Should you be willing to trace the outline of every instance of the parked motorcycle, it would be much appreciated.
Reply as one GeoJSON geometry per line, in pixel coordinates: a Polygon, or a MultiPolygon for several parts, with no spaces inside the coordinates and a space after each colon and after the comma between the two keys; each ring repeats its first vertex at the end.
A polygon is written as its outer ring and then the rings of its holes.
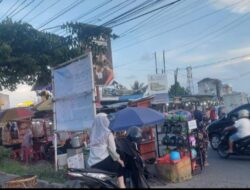
{"type": "Polygon", "coordinates": [[[224,131],[220,140],[220,144],[219,144],[217,152],[220,157],[225,159],[229,157],[231,155],[236,155],[243,156],[245,155],[250,156],[250,136],[248,136],[239,140],[235,142],[234,141],[234,146],[233,148],[234,152],[233,153],[229,153],[227,152],[229,148],[229,137],[236,131],[226,131],[225,133],[224,131]]]}

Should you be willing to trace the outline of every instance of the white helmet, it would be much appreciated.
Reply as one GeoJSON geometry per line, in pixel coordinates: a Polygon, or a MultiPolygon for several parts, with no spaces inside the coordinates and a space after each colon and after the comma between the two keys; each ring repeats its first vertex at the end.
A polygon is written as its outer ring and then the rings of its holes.
{"type": "Polygon", "coordinates": [[[238,118],[248,118],[249,116],[249,111],[245,109],[244,109],[238,112],[238,118]]]}

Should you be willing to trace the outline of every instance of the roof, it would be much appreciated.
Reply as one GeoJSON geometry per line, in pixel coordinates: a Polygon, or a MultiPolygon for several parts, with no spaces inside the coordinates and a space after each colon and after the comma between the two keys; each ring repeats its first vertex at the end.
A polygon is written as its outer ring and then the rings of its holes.
{"type": "Polygon", "coordinates": [[[207,78],[205,78],[203,79],[197,83],[201,83],[211,81],[221,82],[221,80],[217,79],[207,78]]]}

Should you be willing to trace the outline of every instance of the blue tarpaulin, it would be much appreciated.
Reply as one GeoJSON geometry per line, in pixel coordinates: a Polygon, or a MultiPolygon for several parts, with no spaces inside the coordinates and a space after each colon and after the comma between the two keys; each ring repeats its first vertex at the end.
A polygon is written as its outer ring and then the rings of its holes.
{"type": "Polygon", "coordinates": [[[158,124],[163,123],[165,119],[164,115],[161,113],[149,108],[135,107],[128,107],[119,111],[114,114],[114,118],[115,119],[111,120],[110,127],[113,131],[117,131],[126,130],[131,127],[133,126],[137,126],[140,127],[158,124]]]}

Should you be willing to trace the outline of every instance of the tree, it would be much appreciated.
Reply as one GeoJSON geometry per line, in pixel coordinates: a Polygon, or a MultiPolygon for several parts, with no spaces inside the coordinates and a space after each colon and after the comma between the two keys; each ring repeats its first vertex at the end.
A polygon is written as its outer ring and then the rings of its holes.
{"type": "Polygon", "coordinates": [[[176,83],[171,86],[169,91],[169,95],[173,97],[173,96],[177,96],[186,95],[188,94],[184,87],[181,87],[178,81],[176,83]]]}
{"type": "Polygon", "coordinates": [[[148,87],[148,85],[143,84],[145,83],[140,83],[137,81],[136,80],[132,86],[131,85],[131,89],[134,95],[135,94],[140,94],[145,93],[148,87]]]}
{"type": "Polygon", "coordinates": [[[49,83],[51,74],[48,66],[52,67],[57,65],[69,59],[74,57],[80,53],[74,49],[70,49],[68,39],[52,34],[40,32],[35,29],[30,25],[25,23],[18,22],[14,22],[10,19],[6,19],[0,23],[0,88],[4,87],[5,88],[11,90],[15,90],[18,84],[22,84],[25,83],[29,85],[37,84],[38,85],[45,85],[49,83]]]}
{"type": "Polygon", "coordinates": [[[63,25],[63,28],[72,31],[68,37],[63,37],[53,34],[38,31],[28,24],[20,22],[14,22],[10,19],[5,19],[0,24],[0,89],[5,88],[12,91],[15,90],[18,84],[25,84],[38,86],[42,85],[43,86],[51,83],[51,72],[49,68],[56,66],[62,63],[85,53],[89,50],[92,50],[94,55],[100,51],[105,51],[105,48],[101,47],[92,40],[97,39],[101,36],[107,37],[111,34],[111,30],[100,28],[96,30],[93,26],[76,23],[70,23],[63,25]]]}

